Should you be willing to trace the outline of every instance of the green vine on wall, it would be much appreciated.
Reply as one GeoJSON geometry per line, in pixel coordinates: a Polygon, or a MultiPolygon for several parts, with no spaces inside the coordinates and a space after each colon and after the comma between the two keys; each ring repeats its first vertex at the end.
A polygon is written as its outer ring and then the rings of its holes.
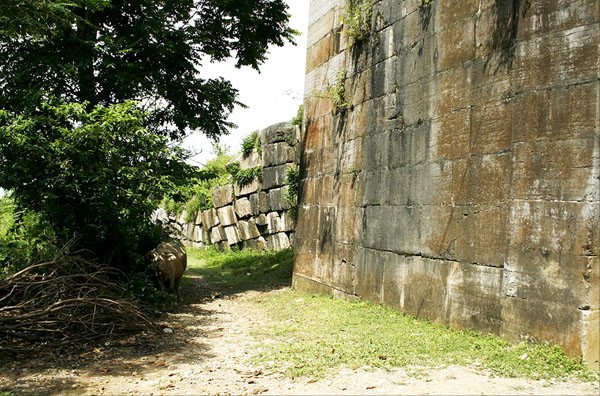
{"type": "Polygon", "coordinates": [[[297,164],[289,167],[286,171],[286,177],[285,184],[289,187],[285,196],[285,202],[290,209],[289,210],[290,214],[296,219],[300,182],[300,170],[297,164]]]}
{"type": "Polygon", "coordinates": [[[345,70],[339,71],[336,76],[336,81],[334,85],[330,88],[329,92],[332,102],[333,106],[337,113],[342,113],[346,111],[350,106],[346,99],[346,90],[345,85],[347,74],[345,70]]]}
{"type": "Polygon", "coordinates": [[[256,180],[262,183],[263,173],[262,166],[258,166],[250,168],[245,169],[241,169],[239,162],[234,162],[227,165],[227,170],[230,174],[235,184],[242,188],[252,183],[256,180]]]}
{"type": "Polygon", "coordinates": [[[351,47],[360,42],[364,41],[371,33],[371,23],[372,9],[374,4],[374,0],[349,0],[346,6],[345,15],[342,22],[345,27],[344,31],[348,39],[349,45],[351,47]]]}

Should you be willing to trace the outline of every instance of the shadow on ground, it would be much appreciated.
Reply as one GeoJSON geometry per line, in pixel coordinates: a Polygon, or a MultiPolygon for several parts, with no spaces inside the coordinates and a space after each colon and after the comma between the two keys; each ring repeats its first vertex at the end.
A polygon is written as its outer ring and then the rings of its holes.
{"type": "Polygon", "coordinates": [[[205,308],[204,304],[217,298],[228,298],[238,293],[250,290],[270,290],[290,285],[293,266],[293,252],[289,250],[277,253],[251,252],[220,253],[216,252],[190,251],[187,271],[181,284],[182,302],[159,320],[160,330],[158,334],[137,334],[125,339],[113,340],[100,345],[87,345],[76,347],[43,349],[34,353],[10,352],[3,351],[0,355],[0,393],[24,395],[77,394],[95,391],[85,387],[77,377],[84,376],[104,377],[123,376],[144,376],[148,377],[165,375],[170,366],[182,363],[199,363],[214,356],[211,351],[210,338],[219,336],[218,329],[214,329],[214,311],[205,308]]]}

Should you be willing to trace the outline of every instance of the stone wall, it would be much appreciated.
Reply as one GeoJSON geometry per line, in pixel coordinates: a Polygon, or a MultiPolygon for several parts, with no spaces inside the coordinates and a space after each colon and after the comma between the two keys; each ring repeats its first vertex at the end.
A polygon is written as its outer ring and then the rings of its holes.
{"type": "Polygon", "coordinates": [[[192,216],[195,220],[191,222],[186,221],[190,216],[185,212],[175,216],[169,216],[160,208],[153,217],[167,224],[175,231],[175,236],[181,239],[186,246],[197,247],[216,245],[222,248],[234,246],[264,250],[273,250],[278,251],[289,247],[293,244],[295,221],[285,197],[287,192],[286,179],[286,172],[289,167],[298,164],[298,150],[299,128],[285,123],[279,123],[260,131],[261,154],[255,150],[248,156],[240,155],[232,161],[239,161],[242,170],[262,166],[262,181],[256,180],[250,184],[242,187],[236,184],[230,184],[213,190],[214,209],[202,211],[192,216]]]}
{"type": "Polygon", "coordinates": [[[344,0],[311,0],[310,7],[301,167],[303,171],[296,241],[294,287],[342,296],[357,296],[456,328],[474,328],[516,341],[525,339],[558,343],[572,356],[581,356],[588,365],[598,368],[600,319],[599,202],[600,148],[599,28],[600,3],[596,0],[471,0],[459,1],[375,0],[369,39],[350,46],[343,32],[344,0]],[[334,108],[333,92],[342,92],[348,109],[334,108]],[[331,90],[341,83],[346,90],[331,90]]]}

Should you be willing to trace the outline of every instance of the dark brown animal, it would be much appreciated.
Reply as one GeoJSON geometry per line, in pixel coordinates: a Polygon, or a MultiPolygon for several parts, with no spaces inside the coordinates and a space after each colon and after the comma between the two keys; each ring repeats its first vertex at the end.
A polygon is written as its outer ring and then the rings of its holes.
{"type": "Polygon", "coordinates": [[[164,242],[160,244],[154,249],[148,253],[150,263],[150,267],[155,274],[157,280],[162,291],[168,290],[171,293],[175,293],[178,301],[180,300],[180,296],[179,287],[181,278],[187,267],[187,255],[184,245],[178,240],[168,242],[164,242]]]}

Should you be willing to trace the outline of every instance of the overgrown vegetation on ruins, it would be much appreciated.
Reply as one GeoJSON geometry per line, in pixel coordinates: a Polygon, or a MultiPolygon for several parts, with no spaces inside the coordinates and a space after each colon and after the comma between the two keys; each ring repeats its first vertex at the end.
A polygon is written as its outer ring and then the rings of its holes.
{"type": "MultiPolygon", "coordinates": [[[[0,272],[5,277],[0,286],[2,302],[13,297],[5,287],[14,271],[31,266],[31,276],[49,276],[54,282],[62,276],[37,264],[48,261],[58,250],[81,258],[82,267],[100,265],[115,269],[107,275],[113,282],[135,284],[134,299],[150,288],[144,269],[143,255],[165,236],[148,221],[151,213],[165,195],[186,194],[186,188],[203,191],[192,205],[199,207],[211,204],[204,191],[219,175],[207,177],[185,163],[188,154],[178,146],[180,139],[192,132],[199,132],[216,139],[232,125],[225,120],[237,101],[237,90],[222,78],[205,78],[202,73],[202,63],[233,58],[237,65],[258,69],[266,59],[268,47],[292,41],[295,32],[288,27],[287,7],[283,0],[224,1],[106,0],[32,0],[28,2],[9,0],[0,3],[0,128],[0,187],[9,192],[10,198],[2,204],[2,237],[0,241],[0,272]],[[186,187],[190,179],[204,181],[186,187]]],[[[25,304],[17,314],[31,315],[42,321],[55,321],[52,305],[34,315],[25,304]]],[[[16,311],[1,310],[1,321],[9,321],[16,311]]],[[[85,299],[89,294],[72,290],[76,297],[85,299]]],[[[0,345],[10,340],[6,333],[1,333],[0,345]]],[[[99,317],[85,316],[99,326],[99,317]]],[[[95,300],[94,309],[102,309],[101,304],[95,300]]],[[[40,301],[54,301],[50,295],[40,301]]]]}
{"type": "Polygon", "coordinates": [[[344,26],[344,31],[351,47],[365,40],[371,34],[371,23],[372,11],[374,3],[373,0],[349,0],[346,6],[344,16],[342,22],[344,26]]]}

